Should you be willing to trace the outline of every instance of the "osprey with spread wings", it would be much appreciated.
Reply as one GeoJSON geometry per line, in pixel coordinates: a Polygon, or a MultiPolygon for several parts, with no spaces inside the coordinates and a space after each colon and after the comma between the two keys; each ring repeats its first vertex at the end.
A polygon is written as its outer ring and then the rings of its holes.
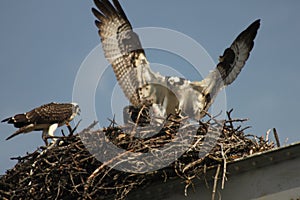
{"type": "Polygon", "coordinates": [[[220,90],[234,81],[244,66],[254,45],[254,40],[260,25],[260,20],[255,21],[236,38],[229,48],[224,51],[223,56],[220,56],[219,61],[215,69],[208,74],[202,81],[198,81],[192,82],[183,78],[163,76],[152,71],[138,36],[134,31],[118,0],[112,0],[113,4],[108,0],[94,0],[97,9],[93,8],[92,11],[97,19],[94,24],[98,27],[105,56],[112,66],[118,82],[126,96],[134,107],[140,108],[143,106],[148,106],[152,108],[154,116],[158,118],[164,118],[171,114],[178,114],[187,115],[191,118],[198,120],[204,116],[220,90]]]}

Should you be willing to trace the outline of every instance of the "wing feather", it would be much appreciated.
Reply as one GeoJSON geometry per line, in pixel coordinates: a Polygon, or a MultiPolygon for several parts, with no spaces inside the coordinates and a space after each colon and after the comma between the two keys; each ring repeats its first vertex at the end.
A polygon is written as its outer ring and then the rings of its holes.
{"type": "Polygon", "coordinates": [[[260,20],[257,20],[254,22],[246,29],[241,33],[238,36],[234,41],[230,47],[225,50],[223,56],[220,56],[220,61],[217,66],[217,68],[220,73],[224,85],[228,85],[232,83],[240,73],[246,62],[254,45],[254,40],[256,36],[258,30],[260,26],[260,20]]]}
{"type": "Polygon", "coordinates": [[[32,123],[39,124],[45,124],[62,123],[66,121],[70,118],[74,111],[73,105],[68,103],[55,103],[51,102],[53,103],[46,104],[34,109],[29,112],[27,112],[27,117],[32,123]]]}
{"type": "Polygon", "coordinates": [[[15,116],[7,118],[0,122],[6,122],[10,124],[14,124],[15,128],[20,128],[14,133],[5,140],[7,140],[20,134],[30,132],[36,130],[42,130],[48,127],[53,124],[63,125],[63,124],[72,120],[74,116],[80,112],[79,106],[75,103],[57,103],[51,102],[53,103],[46,104],[36,108],[28,112],[21,114],[16,114],[15,116]]]}
{"type": "Polygon", "coordinates": [[[20,128],[27,125],[31,124],[31,123],[26,116],[26,113],[22,113],[24,114],[16,114],[15,116],[7,118],[1,121],[2,122],[7,122],[9,124],[14,124],[14,127],[19,128],[20,128]]]}
{"type": "Polygon", "coordinates": [[[149,81],[151,76],[153,79],[153,74],[150,68],[140,41],[138,36],[132,29],[132,27],[124,11],[118,1],[119,0],[113,0],[113,6],[109,0],[94,0],[97,9],[93,8],[92,11],[97,19],[95,23],[99,30],[98,32],[101,40],[105,56],[112,66],[118,82],[126,96],[134,106],[139,106],[142,104],[137,91],[138,89],[149,81]]]}
{"type": "Polygon", "coordinates": [[[194,87],[198,87],[205,97],[204,110],[207,111],[210,106],[214,101],[218,93],[223,87],[232,83],[237,77],[241,71],[245,64],[247,60],[254,45],[254,40],[256,36],[258,30],[260,26],[260,20],[256,20],[256,21],[252,23],[249,27],[239,34],[237,38],[234,41],[229,48],[225,49],[223,56],[220,56],[219,61],[216,68],[208,74],[206,78],[199,82],[195,82],[192,84],[194,87]]]}

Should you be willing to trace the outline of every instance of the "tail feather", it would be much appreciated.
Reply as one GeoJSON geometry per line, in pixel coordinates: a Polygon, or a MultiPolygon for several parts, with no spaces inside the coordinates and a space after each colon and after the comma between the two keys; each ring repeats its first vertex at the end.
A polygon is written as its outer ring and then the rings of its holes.
{"type": "Polygon", "coordinates": [[[18,129],[17,131],[5,139],[8,140],[22,133],[26,133],[31,131],[34,130],[34,124],[31,124],[27,125],[18,129]]]}
{"type": "Polygon", "coordinates": [[[8,122],[9,124],[8,120],[9,122],[12,118],[13,117],[8,117],[10,118],[7,118],[1,121],[3,123],[4,122],[8,122]]]}
{"type": "Polygon", "coordinates": [[[20,128],[25,126],[29,124],[30,124],[30,122],[26,116],[26,113],[22,114],[18,114],[13,117],[10,117],[3,120],[0,122],[7,122],[9,124],[15,124],[13,125],[17,128],[20,128]]]}
{"type": "Polygon", "coordinates": [[[5,139],[8,140],[22,133],[24,132],[22,132],[19,130],[17,131],[5,139]]]}

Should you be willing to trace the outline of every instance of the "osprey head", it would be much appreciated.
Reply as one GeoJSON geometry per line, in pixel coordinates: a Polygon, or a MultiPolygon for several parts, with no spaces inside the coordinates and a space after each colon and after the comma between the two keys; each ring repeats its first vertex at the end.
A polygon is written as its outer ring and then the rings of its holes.
{"type": "Polygon", "coordinates": [[[69,120],[72,121],[70,120],[74,120],[73,119],[76,115],[80,115],[81,110],[80,109],[79,105],[76,103],[72,102],[71,104],[73,105],[73,112],[69,120]]]}

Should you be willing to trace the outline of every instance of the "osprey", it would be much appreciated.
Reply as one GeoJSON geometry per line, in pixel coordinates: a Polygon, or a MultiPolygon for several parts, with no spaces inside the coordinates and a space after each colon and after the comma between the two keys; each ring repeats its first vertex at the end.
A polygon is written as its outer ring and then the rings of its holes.
{"type": "Polygon", "coordinates": [[[93,13],[97,19],[95,23],[99,30],[98,32],[101,40],[105,56],[111,64],[119,84],[128,99],[135,108],[150,107],[155,118],[165,118],[171,114],[175,114],[186,115],[193,119],[198,120],[202,118],[205,114],[221,89],[234,81],[244,66],[254,45],[254,40],[260,25],[260,20],[255,21],[236,38],[229,48],[227,48],[219,59],[219,62],[214,70],[209,73],[202,81],[198,81],[192,82],[183,78],[163,76],[158,73],[152,71],[138,36],[134,31],[118,0],[112,0],[113,4],[108,0],[94,0],[97,9],[92,8],[93,13]]]}
{"type": "Polygon", "coordinates": [[[47,138],[49,136],[54,136],[54,131],[59,127],[65,124],[69,126],[69,122],[73,120],[76,115],[80,113],[80,109],[77,103],[56,103],[53,102],[46,104],[36,108],[28,112],[22,114],[18,114],[12,117],[7,118],[1,121],[10,124],[14,124],[15,128],[20,128],[14,133],[5,140],[7,140],[13,137],[22,133],[27,133],[32,131],[36,131],[43,130],[42,137],[47,146],[47,138]]]}

